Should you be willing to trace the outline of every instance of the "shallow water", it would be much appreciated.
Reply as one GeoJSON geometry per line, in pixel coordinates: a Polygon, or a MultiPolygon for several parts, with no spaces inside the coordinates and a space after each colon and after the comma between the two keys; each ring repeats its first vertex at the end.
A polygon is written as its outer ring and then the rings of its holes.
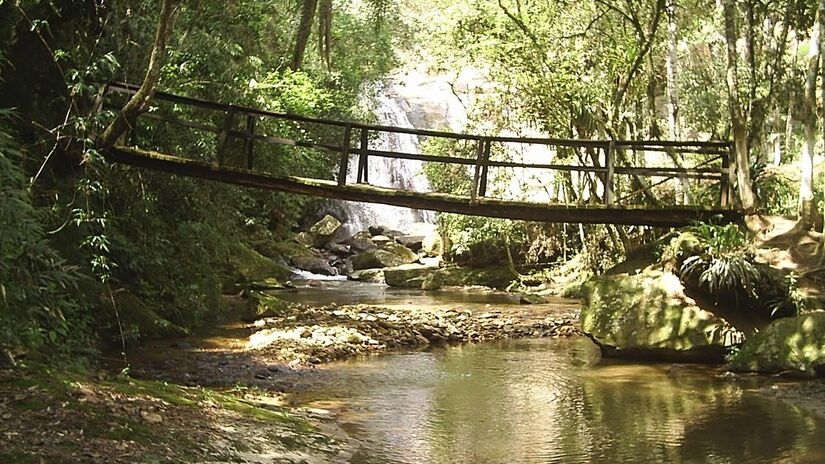
{"type": "MultiPolygon", "coordinates": [[[[328,364],[310,389],[293,397],[293,403],[336,411],[341,427],[362,443],[354,463],[528,463],[701,462],[722,463],[825,462],[825,421],[758,392],[767,380],[743,377],[723,381],[712,368],[625,363],[600,359],[599,350],[588,338],[565,339],[522,339],[433,349],[429,351],[378,356],[328,364]]],[[[511,295],[448,291],[442,293],[388,290],[379,286],[342,284],[332,287],[305,289],[292,293],[292,300],[311,304],[352,303],[446,306],[469,309],[493,307],[503,310],[516,303],[511,295]]],[[[571,305],[559,302],[559,312],[570,313],[571,305]]]]}
{"type": "Polygon", "coordinates": [[[825,422],[780,401],[760,395],[753,380],[731,381],[715,379],[716,372],[704,368],[614,363],[598,363],[599,351],[587,338],[566,339],[525,339],[445,348],[424,352],[381,356],[331,364],[324,368],[328,374],[320,385],[296,398],[297,403],[338,410],[340,424],[363,444],[352,463],[465,463],[710,462],[714,463],[825,462],[825,422]]]}

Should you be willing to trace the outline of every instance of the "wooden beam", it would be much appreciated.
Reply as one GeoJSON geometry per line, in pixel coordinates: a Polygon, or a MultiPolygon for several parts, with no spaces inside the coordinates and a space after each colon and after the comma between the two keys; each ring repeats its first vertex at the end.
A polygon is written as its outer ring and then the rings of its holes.
{"type": "Polygon", "coordinates": [[[348,169],[349,154],[351,139],[352,125],[345,126],[340,159],[340,166],[337,181],[339,186],[343,186],[346,184],[346,180],[348,169]]]}
{"type": "Polygon", "coordinates": [[[727,209],[692,207],[648,208],[634,207],[608,208],[603,205],[587,205],[545,204],[480,198],[472,204],[468,197],[435,193],[410,192],[371,186],[351,184],[340,187],[336,182],[295,177],[277,177],[265,175],[249,170],[224,166],[220,167],[210,163],[186,159],[138,149],[118,146],[104,151],[107,157],[113,161],[184,176],[211,180],[256,188],[345,200],[387,204],[412,208],[472,215],[555,223],[605,223],[629,225],[645,225],[663,227],[683,226],[699,220],[707,221],[718,215],[724,223],[742,221],[742,212],[727,209]]]}

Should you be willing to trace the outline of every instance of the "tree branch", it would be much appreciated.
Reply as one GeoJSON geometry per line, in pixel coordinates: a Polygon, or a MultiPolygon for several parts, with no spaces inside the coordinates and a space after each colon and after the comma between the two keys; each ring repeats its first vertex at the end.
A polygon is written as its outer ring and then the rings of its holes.
{"type": "Polygon", "coordinates": [[[142,85],[124,106],[115,119],[104,131],[98,141],[98,146],[102,148],[108,148],[114,145],[115,141],[127,131],[134,126],[135,121],[139,115],[147,110],[152,99],[161,75],[161,71],[167,55],[166,50],[168,41],[171,35],[179,10],[175,0],[163,0],[160,13],[159,21],[147,70],[142,85]]]}

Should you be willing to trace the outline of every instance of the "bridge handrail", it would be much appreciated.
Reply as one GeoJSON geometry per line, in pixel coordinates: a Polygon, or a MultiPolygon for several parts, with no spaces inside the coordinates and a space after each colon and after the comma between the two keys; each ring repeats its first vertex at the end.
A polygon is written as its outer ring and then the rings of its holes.
{"type": "MultiPolygon", "coordinates": [[[[252,168],[254,141],[318,149],[340,154],[339,185],[345,185],[350,154],[358,155],[358,183],[369,183],[367,161],[370,156],[457,164],[475,166],[471,198],[486,197],[488,168],[526,168],[597,174],[604,186],[604,202],[608,207],[616,204],[613,191],[615,175],[662,177],[667,179],[652,185],[658,185],[674,177],[718,180],[720,184],[719,204],[723,207],[732,206],[734,172],[731,166],[731,143],[723,141],[601,140],[580,140],[557,138],[528,138],[466,134],[350,122],[275,112],[231,104],[216,103],[201,99],[158,91],[153,95],[156,99],[189,106],[224,112],[226,117],[221,127],[148,112],[141,116],[218,134],[218,164],[222,166],[225,147],[230,138],[244,139],[248,170],[252,168]],[[604,167],[594,157],[592,165],[537,164],[490,160],[492,143],[533,144],[558,147],[604,150],[604,167]],[[384,151],[369,149],[368,136],[369,131],[407,134],[477,142],[475,158],[468,158],[384,151]],[[344,138],[340,145],[334,145],[305,140],[295,140],[255,133],[255,117],[269,118],[339,127],[344,130],[344,138]],[[694,168],[684,168],[676,161],[677,168],[620,166],[616,162],[616,152],[623,149],[715,155],[694,168]],[[247,115],[246,132],[233,128],[235,115],[247,115]],[[352,147],[353,130],[360,131],[360,146],[352,147]],[[720,168],[701,168],[720,159],[720,168]]],[[[110,91],[128,94],[135,94],[140,86],[121,82],[109,82],[101,93],[101,100],[110,91]]],[[[626,194],[619,202],[630,196],[626,194]]]]}
{"type": "MultiPolygon", "coordinates": [[[[269,111],[240,105],[217,103],[193,97],[183,96],[157,90],[153,96],[157,99],[221,111],[286,120],[335,126],[343,128],[348,126],[354,129],[363,129],[380,132],[402,133],[415,135],[476,141],[487,140],[494,142],[548,145],[581,148],[607,148],[611,141],[594,139],[536,138],[479,135],[475,134],[464,134],[426,129],[407,128],[336,120],[269,111]]],[[[727,152],[731,146],[729,141],[676,141],[654,140],[614,140],[613,142],[617,148],[644,148],[648,149],[663,148],[698,148],[723,150],[727,152]]],[[[107,85],[110,90],[131,95],[137,92],[140,86],[121,82],[112,82],[107,85]]],[[[243,132],[238,132],[237,136],[244,136],[243,132]]],[[[708,152],[712,154],[718,151],[708,152]]]]}

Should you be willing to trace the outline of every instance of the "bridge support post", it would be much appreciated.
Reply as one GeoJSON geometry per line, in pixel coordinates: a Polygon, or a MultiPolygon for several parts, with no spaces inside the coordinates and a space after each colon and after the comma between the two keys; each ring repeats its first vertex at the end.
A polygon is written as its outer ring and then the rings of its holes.
{"type": "Polygon", "coordinates": [[[229,139],[229,135],[233,125],[236,113],[233,109],[227,110],[221,130],[218,136],[217,151],[217,162],[218,166],[223,166],[225,157],[225,152],[229,139]]]}
{"type": "Polygon", "coordinates": [[[344,186],[346,183],[346,179],[348,168],[349,155],[351,138],[352,126],[350,123],[345,126],[343,141],[341,149],[340,167],[337,180],[339,186],[344,186]]]}
{"type": "Polygon", "coordinates": [[[479,197],[485,197],[487,188],[489,164],[488,163],[490,157],[491,147],[492,141],[488,139],[484,139],[483,144],[483,149],[481,163],[481,173],[479,183],[479,197]]]}
{"type": "Polygon", "coordinates": [[[733,197],[732,186],[734,185],[735,175],[735,170],[731,162],[733,149],[732,145],[729,151],[721,154],[721,162],[722,166],[720,182],[720,202],[719,204],[721,208],[729,208],[733,203],[733,197]]]}
{"type": "Polygon", "coordinates": [[[368,175],[368,129],[362,128],[360,136],[360,153],[358,166],[357,183],[362,183],[369,184],[368,175]]]}
{"type": "Polygon", "coordinates": [[[248,115],[246,127],[247,131],[247,137],[245,141],[246,165],[247,169],[251,170],[253,165],[254,149],[254,139],[256,122],[256,118],[252,115],[248,115]]]}
{"type": "Polygon", "coordinates": [[[604,189],[604,202],[607,207],[612,207],[614,204],[614,187],[613,189],[615,170],[615,141],[611,140],[608,144],[606,150],[605,165],[606,163],[606,171],[604,189]]]}
{"type": "Polygon", "coordinates": [[[476,147],[476,161],[472,185],[471,198],[471,203],[476,202],[479,191],[479,185],[482,163],[485,144],[485,139],[478,139],[476,147]]]}

